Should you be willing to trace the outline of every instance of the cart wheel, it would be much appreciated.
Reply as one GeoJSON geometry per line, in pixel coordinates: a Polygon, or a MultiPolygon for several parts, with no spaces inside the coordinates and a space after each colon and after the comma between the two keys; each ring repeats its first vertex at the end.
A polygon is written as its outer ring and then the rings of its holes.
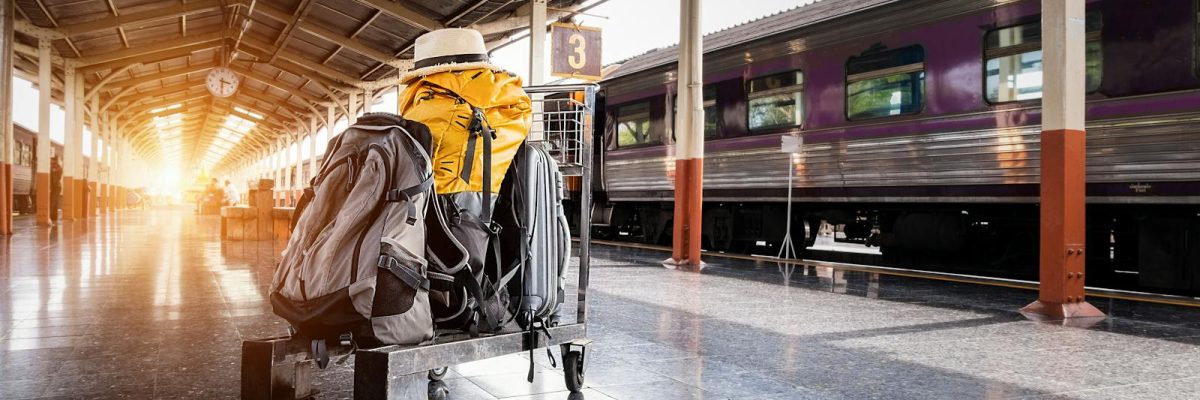
{"type": "Polygon", "coordinates": [[[577,393],[581,391],[583,387],[584,377],[584,357],[583,352],[577,350],[573,350],[563,354],[563,365],[566,384],[567,388],[573,393],[577,393]]]}
{"type": "Polygon", "coordinates": [[[431,381],[428,386],[428,400],[446,400],[449,396],[449,389],[445,383],[441,381],[431,381]]]}
{"type": "Polygon", "coordinates": [[[432,369],[428,371],[428,379],[432,381],[441,381],[448,371],[448,367],[443,367],[439,368],[432,369]]]}

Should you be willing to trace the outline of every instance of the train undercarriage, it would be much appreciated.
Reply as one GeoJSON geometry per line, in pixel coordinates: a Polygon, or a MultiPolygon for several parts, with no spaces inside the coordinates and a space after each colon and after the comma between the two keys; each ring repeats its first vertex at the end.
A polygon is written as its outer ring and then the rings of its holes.
{"type": "MultiPolygon", "coordinates": [[[[1038,280],[1039,210],[1035,204],[892,204],[797,203],[793,203],[791,236],[800,258],[1034,281],[1038,280]]],[[[1177,205],[1104,205],[1087,206],[1087,286],[1162,294],[1200,296],[1200,207],[1177,205]]],[[[703,248],[708,251],[776,256],[786,233],[786,203],[736,203],[706,202],[703,213],[703,248]]],[[[611,202],[595,207],[592,231],[595,238],[648,244],[671,245],[673,202],[611,202]]]]}

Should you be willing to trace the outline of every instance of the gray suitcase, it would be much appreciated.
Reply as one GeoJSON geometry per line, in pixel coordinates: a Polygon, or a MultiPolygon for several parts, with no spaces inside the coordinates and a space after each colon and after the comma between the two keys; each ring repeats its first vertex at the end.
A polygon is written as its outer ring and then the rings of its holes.
{"type": "Polygon", "coordinates": [[[529,262],[523,272],[522,288],[519,304],[527,314],[547,322],[552,326],[557,322],[556,314],[563,301],[564,292],[562,276],[565,272],[570,251],[570,230],[562,203],[565,196],[563,177],[556,162],[545,148],[537,144],[527,146],[524,163],[527,184],[526,188],[530,201],[525,202],[526,239],[528,243],[529,262]]]}
{"type": "Polygon", "coordinates": [[[509,309],[520,326],[528,330],[533,322],[539,322],[546,326],[553,326],[557,321],[556,313],[563,300],[562,276],[565,272],[570,250],[570,233],[562,203],[564,196],[563,178],[556,162],[540,144],[525,144],[516,156],[507,174],[496,203],[495,221],[502,230],[498,236],[501,259],[498,268],[489,268],[488,273],[497,275],[499,282],[506,282],[511,299],[509,309]]]}

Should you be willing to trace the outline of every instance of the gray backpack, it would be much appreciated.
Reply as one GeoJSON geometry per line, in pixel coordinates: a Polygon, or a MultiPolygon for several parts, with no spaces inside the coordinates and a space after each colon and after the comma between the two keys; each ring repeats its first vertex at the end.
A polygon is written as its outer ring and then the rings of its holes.
{"type": "MultiPolygon", "coordinates": [[[[323,353],[324,339],[344,339],[348,333],[359,346],[420,344],[434,337],[429,295],[429,274],[426,259],[427,234],[441,246],[462,249],[455,242],[445,242],[445,228],[438,218],[426,218],[427,213],[437,213],[432,187],[432,169],[429,154],[431,137],[425,125],[391,114],[370,113],[331,141],[321,168],[302,197],[296,211],[293,231],[273,279],[270,300],[276,314],[288,320],[300,335],[313,341],[313,353],[323,353]]],[[[463,264],[460,259],[449,264],[463,264]]]]}

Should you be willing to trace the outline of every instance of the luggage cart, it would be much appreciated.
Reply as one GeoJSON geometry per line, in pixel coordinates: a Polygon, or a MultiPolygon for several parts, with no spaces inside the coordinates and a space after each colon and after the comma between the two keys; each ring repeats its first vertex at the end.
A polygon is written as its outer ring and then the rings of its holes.
{"type": "MultiPolygon", "coordinates": [[[[355,399],[411,399],[444,398],[449,392],[439,382],[449,366],[556,345],[560,346],[566,384],[572,392],[581,391],[583,384],[586,349],[587,293],[590,258],[590,196],[593,162],[593,118],[595,111],[596,84],[525,87],[535,102],[531,138],[545,146],[557,161],[565,177],[579,177],[580,190],[578,287],[574,322],[565,317],[560,325],[548,328],[549,337],[544,340],[512,325],[497,333],[471,337],[466,334],[441,335],[431,344],[420,346],[388,346],[370,349],[357,349],[347,342],[331,344],[326,351],[332,359],[354,353],[353,393],[355,399]]],[[[312,396],[313,367],[316,363],[308,339],[288,336],[242,342],[241,395],[242,399],[298,399],[312,396]]]]}

